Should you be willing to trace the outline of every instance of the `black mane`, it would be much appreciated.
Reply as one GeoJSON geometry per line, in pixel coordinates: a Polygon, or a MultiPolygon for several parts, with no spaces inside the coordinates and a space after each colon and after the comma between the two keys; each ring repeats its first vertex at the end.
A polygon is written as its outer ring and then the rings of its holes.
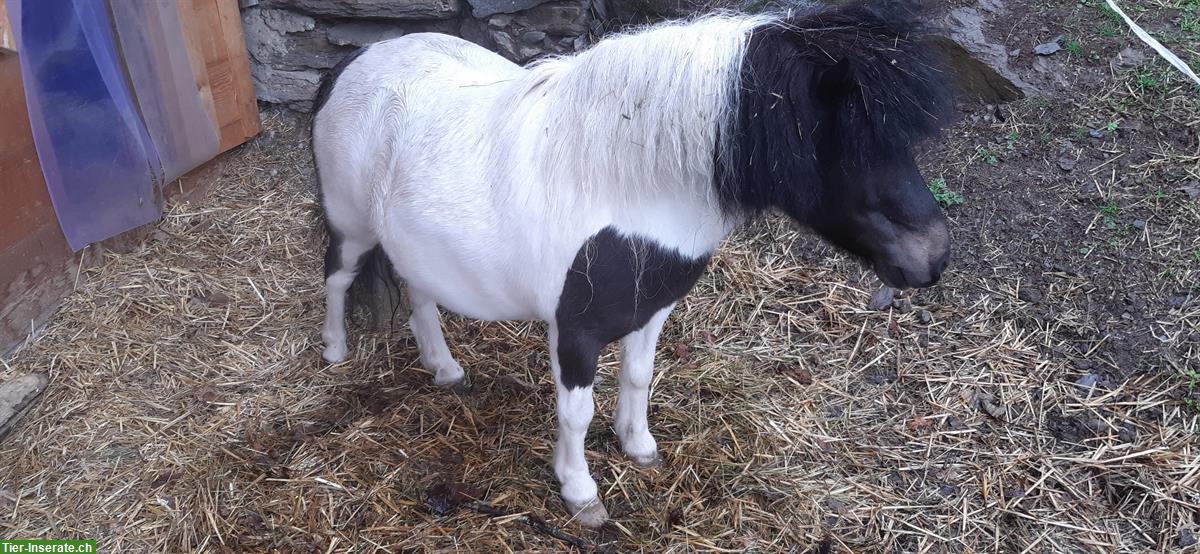
{"type": "Polygon", "coordinates": [[[935,51],[924,41],[925,29],[915,18],[914,13],[893,1],[820,8],[754,29],[743,61],[737,110],[730,128],[727,146],[717,152],[717,186],[722,205],[727,212],[748,215],[799,201],[809,202],[809,206],[787,206],[793,215],[813,209],[820,193],[818,183],[830,164],[870,165],[893,156],[909,155],[913,144],[937,134],[952,118],[953,96],[949,76],[943,72],[935,51]],[[795,187],[812,183],[812,194],[797,195],[795,187]]]}

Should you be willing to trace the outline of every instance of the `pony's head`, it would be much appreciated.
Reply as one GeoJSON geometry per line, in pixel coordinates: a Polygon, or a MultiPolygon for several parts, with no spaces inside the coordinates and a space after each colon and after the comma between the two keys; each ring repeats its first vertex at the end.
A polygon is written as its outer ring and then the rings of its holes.
{"type": "Polygon", "coordinates": [[[903,12],[856,4],[824,9],[754,29],[742,61],[736,110],[723,130],[724,140],[718,152],[717,176],[721,202],[727,210],[748,214],[777,208],[834,244],[871,264],[884,283],[899,288],[930,286],[938,281],[949,260],[949,235],[946,222],[916,165],[912,149],[918,141],[936,134],[948,121],[952,105],[948,76],[938,71],[934,53],[921,40],[916,24],[903,12]]]}

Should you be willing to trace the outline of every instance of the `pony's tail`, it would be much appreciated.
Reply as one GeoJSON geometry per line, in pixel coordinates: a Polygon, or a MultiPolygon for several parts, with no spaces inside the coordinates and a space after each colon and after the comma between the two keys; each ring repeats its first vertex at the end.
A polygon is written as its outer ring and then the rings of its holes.
{"type": "MultiPolygon", "coordinates": [[[[347,312],[352,312],[358,306],[365,306],[371,315],[373,326],[380,327],[386,322],[394,326],[396,315],[406,303],[400,283],[386,254],[377,243],[373,248],[358,259],[354,279],[347,293],[347,312]]],[[[314,132],[316,124],[316,116],[326,104],[341,73],[370,47],[362,47],[346,56],[321,78],[312,106],[314,132]]],[[[328,214],[324,214],[326,221],[326,230],[331,245],[341,240],[333,226],[328,220],[328,214]]],[[[318,170],[316,176],[321,207],[323,212],[325,207],[324,191],[318,170]]],[[[317,152],[313,147],[314,169],[317,165],[317,152]]],[[[330,261],[326,261],[326,271],[328,279],[330,261]]]]}
{"type": "Polygon", "coordinates": [[[360,268],[348,292],[348,300],[351,310],[358,306],[364,306],[371,315],[372,323],[376,328],[381,328],[386,324],[394,328],[396,317],[406,305],[406,301],[401,284],[388,257],[379,244],[363,256],[360,268]]]}

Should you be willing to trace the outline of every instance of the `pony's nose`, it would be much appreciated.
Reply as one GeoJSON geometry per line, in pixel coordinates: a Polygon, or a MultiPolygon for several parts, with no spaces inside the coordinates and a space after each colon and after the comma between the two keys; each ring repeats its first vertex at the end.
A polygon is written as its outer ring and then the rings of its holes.
{"type": "Polygon", "coordinates": [[[949,263],[950,256],[950,252],[946,251],[941,257],[934,266],[930,275],[931,278],[928,286],[937,283],[942,276],[949,263]]]}

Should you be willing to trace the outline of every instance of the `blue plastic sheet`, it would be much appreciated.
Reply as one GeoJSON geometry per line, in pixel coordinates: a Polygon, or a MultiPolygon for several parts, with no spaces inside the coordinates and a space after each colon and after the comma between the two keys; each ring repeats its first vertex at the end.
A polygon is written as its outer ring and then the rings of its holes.
{"type": "Polygon", "coordinates": [[[53,205],[68,243],[75,250],[155,220],[161,215],[160,189],[164,173],[153,143],[139,117],[117,54],[106,2],[99,0],[9,0],[10,16],[14,26],[33,135],[53,205]]]}

